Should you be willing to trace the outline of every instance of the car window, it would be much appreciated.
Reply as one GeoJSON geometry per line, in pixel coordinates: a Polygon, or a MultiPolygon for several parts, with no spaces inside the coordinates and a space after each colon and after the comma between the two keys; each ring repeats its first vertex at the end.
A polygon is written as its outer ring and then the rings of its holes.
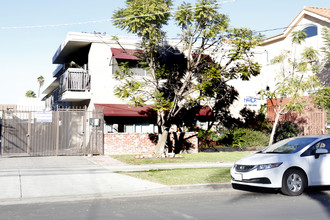
{"type": "Polygon", "coordinates": [[[301,155],[304,156],[314,155],[316,150],[322,148],[327,149],[328,151],[328,155],[330,152],[330,139],[326,139],[322,140],[318,142],[312,146],[305,152],[301,155]]]}
{"type": "Polygon", "coordinates": [[[284,140],[286,141],[276,143],[273,145],[272,145],[263,151],[261,152],[264,153],[277,153],[286,154],[295,153],[301,150],[309,144],[316,140],[315,138],[293,138],[289,139],[284,140]]]}

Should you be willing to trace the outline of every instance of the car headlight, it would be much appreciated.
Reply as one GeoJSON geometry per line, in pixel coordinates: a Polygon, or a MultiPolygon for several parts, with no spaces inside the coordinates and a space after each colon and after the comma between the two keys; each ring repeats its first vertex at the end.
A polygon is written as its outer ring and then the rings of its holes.
{"type": "Polygon", "coordinates": [[[277,162],[279,163],[275,163],[265,164],[257,165],[257,170],[264,170],[278,167],[283,163],[281,162],[277,162]]]}

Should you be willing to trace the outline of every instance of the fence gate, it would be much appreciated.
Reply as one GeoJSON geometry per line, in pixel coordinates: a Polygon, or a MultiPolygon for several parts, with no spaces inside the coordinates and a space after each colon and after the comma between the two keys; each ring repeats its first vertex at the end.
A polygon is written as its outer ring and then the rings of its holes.
{"type": "Polygon", "coordinates": [[[325,134],[326,132],[325,123],[326,125],[326,112],[324,111],[316,111],[314,112],[308,112],[307,115],[308,121],[308,125],[304,127],[304,132],[309,135],[314,135],[325,134]]]}
{"type": "Polygon", "coordinates": [[[103,110],[88,111],[85,109],[59,109],[54,111],[26,111],[12,110],[2,111],[1,151],[1,155],[30,156],[51,156],[70,155],[103,154],[103,110]]]}

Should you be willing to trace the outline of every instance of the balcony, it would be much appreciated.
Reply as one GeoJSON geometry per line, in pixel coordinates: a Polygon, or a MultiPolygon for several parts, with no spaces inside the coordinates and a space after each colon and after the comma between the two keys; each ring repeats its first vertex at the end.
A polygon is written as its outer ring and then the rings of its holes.
{"type": "Polygon", "coordinates": [[[60,101],[65,102],[71,102],[87,100],[91,98],[91,92],[90,94],[91,84],[91,78],[87,71],[81,68],[68,68],[60,77],[59,89],[60,101]]]}

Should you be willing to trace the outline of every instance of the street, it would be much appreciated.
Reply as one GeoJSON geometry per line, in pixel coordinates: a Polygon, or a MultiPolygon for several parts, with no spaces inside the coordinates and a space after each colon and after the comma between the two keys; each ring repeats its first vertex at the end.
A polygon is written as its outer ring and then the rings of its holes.
{"type": "Polygon", "coordinates": [[[124,197],[102,198],[86,198],[83,200],[61,201],[54,202],[50,200],[42,203],[35,203],[4,205],[0,205],[0,219],[25,219],[29,220],[46,219],[147,219],[300,219],[330,219],[330,189],[310,189],[301,196],[297,197],[288,197],[276,192],[246,191],[228,189],[220,191],[171,194],[158,194],[145,196],[139,195],[124,197]]]}

